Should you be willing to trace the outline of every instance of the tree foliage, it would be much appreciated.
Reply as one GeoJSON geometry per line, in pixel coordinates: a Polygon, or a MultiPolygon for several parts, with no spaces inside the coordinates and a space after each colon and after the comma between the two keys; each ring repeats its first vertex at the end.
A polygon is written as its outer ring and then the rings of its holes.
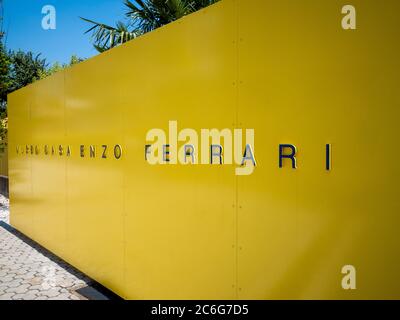
{"type": "Polygon", "coordinates": [[[4,41],[4,34],[2,26],[3,22],[3,2],[4,1],[0,0],[0,112],[3,112],[6,106],[6,102],[7,94],[9,90],[11,84],[10,77],[10,66],[11,62],[3,41],[4,41]]]}
{"type": "Polygon", "coordinates": [[[7,95],[11,83],[9,75],[10,61],[6,51],[0,37],[0,153],[3,152],[6,145],[7,126],[6,109],[7,95]]]}
{"type": "Polygon", "coordinates": [[[11,62],[9,57],[2,42],[0,36],[0,110],[4,110],[7,96],[7,94],[9,91],[11,85],[10,72],[10,68],[11,62]]]}
{"type": "Polygon", "coordinates": [[[55,62],[54,64],[47,68],[42,71],[39,72],[39,76],[38,79],[42,79],[51,75],[66,68],[84,61],[84,59],[80,58],[76,55],[72,55],[70,59],[70,62],[65,64],[60,64],[59,62],[55,62]]]}
{"type": "Polygon", "coordinates": [[[41,54],[36,55],[31,52],[24,52],[20,50],[15,52],[14,51],[10,52],[11,65],[10,72],[11,81],[10,92],[17,90],[31,83],[40,78],[40,74],[42,74],[46,69],[48,65],[45,58],[41,58],[41,54]]]}
{"type": "Polygon", "coordinates": [[[93,45],[100,53],[120,44],[128,41],[138,36],[167,24],[214,3],[220,0],[134,0],[136,1],[125,0],[124,4],[126,8],[126,14],[127,22],[118,21],[114,27],[85,18],[82,19],[92,24],[92,27],[85,32],[92,33],[93,45]]]}

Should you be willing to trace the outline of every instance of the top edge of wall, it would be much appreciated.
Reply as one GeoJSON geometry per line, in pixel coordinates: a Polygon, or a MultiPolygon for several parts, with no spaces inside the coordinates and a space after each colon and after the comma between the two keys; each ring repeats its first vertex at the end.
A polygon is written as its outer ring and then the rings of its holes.
{"type": "Polygon", "coordinates": [[[195,12],[185,16],[177,20],[155,29],[125,43],[119,45],[102,53],[93,56],[75,65],[68,67],[53,74],[42,79],[38,80],[8,94],[8,98],[13,95],[19,94],[44,82],[53,79],[55,77],[70,71],[77,67],[96,60],[102,59],[106,59],[118,50],[122,50],[128,46],[132,46],[149,37],[151,37],[160,32],[164,32],[170,28],[174,28],[176,26],[185,22],[189,19],[191,19],[195,16],[206,13],[212,10],[218,10],[222,4],[229,2],[235,2],[238,0],[220,0],[218,2],[201,9],[195,12]]]}

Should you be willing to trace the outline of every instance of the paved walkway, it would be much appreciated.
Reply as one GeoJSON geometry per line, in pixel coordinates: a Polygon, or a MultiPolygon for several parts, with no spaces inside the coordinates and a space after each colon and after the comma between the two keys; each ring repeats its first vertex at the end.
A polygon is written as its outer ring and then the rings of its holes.
{"type": "Polygon", "coordinates": [[[3,221],[8,221],[8,210],[4,210],[4,202],[6,198],[1,197],[0,202],[0,300],[87,300],[82,296],[74,291],[85,286],[91,281],[78,271],[73,268],[8,225],[3,221]]]}
{"type": "Polygon", "coordinates": [[[2,222],[2,221],[8,224],[9,224],[9,199],[0,194],[0,222],[2,222]]]}

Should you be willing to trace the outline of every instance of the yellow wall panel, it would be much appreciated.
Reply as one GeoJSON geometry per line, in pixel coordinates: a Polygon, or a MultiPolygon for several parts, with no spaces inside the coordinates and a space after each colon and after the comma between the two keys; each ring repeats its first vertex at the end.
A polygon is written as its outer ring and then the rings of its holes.
{"type": "Polygon", "coordinates": [[[399,292],[393,283],[399,280],[394,271],[399,269],[399,255],[394,252],[399,243],[394,241],[399,219],[399,203],[394,195],[399,174],[395,157],[390,156],[395,144],[394,120],[398,117],[399,96],[395,89],[398,82],[399,61],[396,55],[400,48],[398,40],[399,22],[392,13],[400,9],[397,1],[387,1],[383,7],[379,1],[351,1],[357,10],[359,24],[357,30],[341,30],[341,8],[348,2],[340,1],[254,1],[239,1],[239,77],[241,85],[239,89],[239,119],[241,127],[254,127],[256,134],[256,153],[259,166],[254,175],[239,177],[239,243],[242,249],[239,254],[239,285],[241,298],[380,298],[399,298],[399,292]],[[360,278],[359,289],[346,291],[341,288],[341,267],[347,264],[359,266],[360,278]],[[281,170],[278,166],[278,146],[281,142],[293,144],[297,147],[297,170],[290,169],[288,162],[281,170]],[[329,173],[325,169],[325,146],[332,143],[333,168],[329,173]]]}
{"type": "Polygon", "coordinates": [[[17,146],[25,151],[29,142],[25,142],[30,135],[30,104],[32,86],[28,86],[9,95],[8,100],[9,130],[8,129],[9,151],[9,161],[11,164],[9,167],[9,191],[10,203],[13,203],[12,212],[10,219],[13,224],[18,225],[19,230],[29,236],[33,237],[33,213],[31,209],[32,204],[31,159],[26,156],[16,156],[17,152],[17,146]],[[17,130],[12,130],[15,128],[20,128],[17,130]]]}
{"type": "Polygon", "coordinates": [[[34,155],[30,155],[31,167],[32,200],[35,204],[30,207],[33,217],[33,232],[35,240],[46,245],[47,249],[57,252],[61,255],[67,250],[66,241],[66,231],[65,227],[66,219],[66,188],[65,183],[66,163],[67,159],[59,155],[57,146],[65,143],[64,85],[64,75],[62,71],[53,77],[40,82],[30,88],[32,94],[30,101],[30,118],[29,122],[30,130],[29,136],[24,138],[34,149],[34,155]],[[57,149],[53,156],[50,145],[57,149]],[[45,145],[48,146],[45,151],[45,145]]]}
{"type": "Polygon", "coordinates": [[[123,196],[123,179],[122,164],[119,160],[113,159],[111,146],[122,143],[122,119],[123,111],[119,97],[118,88],[111,90],[108,79],[118,79],[118,69],[114,64],[104,61],[99,69],[99,61],[93,59],[65,71],[65,87],[66,97],[65,102],[66,136],[69,143],[75,147],[67,164],[66,184],[67,188],[67,220],[66,224],[69,247],[67,258],[73,264],[93,276],[97,280],[116,292],[122,291],[123,285],[123,220],[122,210],[124,201],[123,196]],[[90,145],[95,149],[95,157],[90,157],[90,145]],[[81,157],[80,145],[84,146],[84,157],[81,157]],[[103,158],[103,145],[108,146],[103,158]],[[93,251],[97,254],[86,254],[93,251]]]}
{"type": "Polygon", "coordinates": [[[9,106],[9,137],[11,221],[14,226],[123,297],[133,299],[257,299],[400,298],[398,235],[399,207],[397,182],[399,175],[396,145],[400,98],[398,91],[399,59],[399,21],[395,14],[400,8],[398,1],[352,1],[357,10],[357,30],[342,30],[341,25],[343,1],[223,0],[214,5],[11,94],[9,106]],[[200,133],[202,128],[254,129],[256,168],[250,176],[235,176],[236,164],[216,165],[150,165],[145,159],[146,133],[157,127],[168,133],[170,121],[177,121],[178,129],[191,128],[200,133]],[[297,169],[292,169],[288,160],[278,167],[278,144],[296,145],[297,169]],[[357,269],[357,290],[343,290],[341,268],[349,263],[357,269]],[[332,170],[325,169],[325,144],[332,145],[332,170]],[[17,153],[17,146],[40,146],[39,154],[17,153]],[[115,144],[122,147],[122,157],[116,160],[113,151],[115,144]],[[45,154],[43,145],[55,146],[55,154],[45,154]],[[103,145],[108,146],[104,159],[103,145]],[[96,154],[91,158],[90,145],[96,154]]]}
{"type": "Polygon", "coordinates": [[[121,60],[126,61],[125,67],[140,74],[127,82],[133,89],[130,107],[133,111],[124,117],[125,143],[127,150],[124,169],[126,176],[125,206],[126,218],[125,228],[126,240],[126,276],[127,294],[134,293],[134,298],[170,299],[177,298],[235,298],[235,209],[235,178],[232,166],[222,167],[172,165],[168,166],[144,166],[144,150],[143,139],[150,128],[163,128],[167,133],[169,120],[177,120],[179,130],[192,127],[198,131],[202,128],[233,128],[235,117],[235,73],[236,57],[234,53],[235,29],[235,8],[232,1],[227,1],[157,31],[144,36],[132,45],[132,54],[126,50],[121,50],[121,60]],[[200,40],[205,34],[208,38],[206,42],[200,40]],[[157,70],[156,76],[147,70],[157,70]],[[164,50],[172,45],[175,50],[164,50]],[[138,247],[137,243],[147,243],[138,247]]]}

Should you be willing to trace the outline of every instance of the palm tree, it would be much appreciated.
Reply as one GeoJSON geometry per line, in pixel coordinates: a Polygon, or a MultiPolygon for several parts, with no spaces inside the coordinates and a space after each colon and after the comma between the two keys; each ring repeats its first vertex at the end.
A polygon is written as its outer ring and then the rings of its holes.
{"type": "Polygon", "coordinates": [[[84,18],[81,18],[93,25],[86,33],[92,32],[94,47],[100,52],[104,51],[135,38],[145,33],[167,24],[193,12],[219,1],[220,0],[136,0],[132,1],[126,0],[123,2],[127,9],[126,16],[128,20],[126,23],[120,21],[116,23],[115,27],[84,18]]]}

